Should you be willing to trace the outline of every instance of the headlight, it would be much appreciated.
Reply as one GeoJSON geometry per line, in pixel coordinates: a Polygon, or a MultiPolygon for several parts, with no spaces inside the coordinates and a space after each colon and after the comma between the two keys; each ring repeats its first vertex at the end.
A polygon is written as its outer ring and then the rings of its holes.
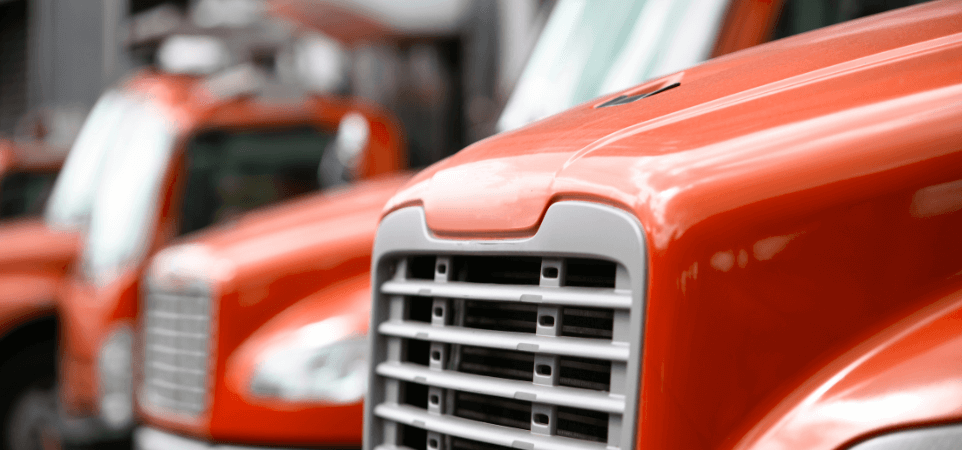
{"type": "Polygon", "coordinates": [[[346,319],[333,318],[305,326],[277,344],[269,347],[260,357],[251,382],[251,391],[256,395],[292,401],[314,401],[344,404],[361,401],[367,389],[367,360],[368,346],[366,336],[346,336],[349,329],[346,319]]]}
{"type": "Polygon", "coordinates": [[[112,333],[100,349],[98,363],[100,396],[99,403],[101,417],[107,425],[116,429],[124,428],[132,424],[132,334],[130,328],[126,326],[121,326],[112,333]]]}

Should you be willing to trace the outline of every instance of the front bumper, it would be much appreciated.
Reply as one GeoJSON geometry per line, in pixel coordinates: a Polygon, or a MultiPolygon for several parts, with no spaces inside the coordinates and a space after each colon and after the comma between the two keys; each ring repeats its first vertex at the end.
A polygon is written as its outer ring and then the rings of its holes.
{"type": "Polygon", "coordinates": [[[77,416],[67,413],[61,405],[58,411],[59,426],[64,442],[71,445],[97,445],[123,441],[130,438],[131,428],[127,427],[120,429],[112,428],[102,421],[99,416],[77,416]]]}
{"type": "MultiPolygon", "coordinates": [[[[173,449],[194,450],[254,450],[267,449],[267,447],[239,446],[235,445],[215,444],[184,437],[148,427],[140,427],[135,431],[134,438],[134,450],[169,450],[173,449]]],[[[271,450],[286,450],[279,447],[270,447],[271,450]]]]}

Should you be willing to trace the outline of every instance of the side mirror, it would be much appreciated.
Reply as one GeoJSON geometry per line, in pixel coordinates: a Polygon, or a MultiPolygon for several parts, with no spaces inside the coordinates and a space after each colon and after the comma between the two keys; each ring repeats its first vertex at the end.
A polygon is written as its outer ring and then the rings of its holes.
{"type": "Polygon", "coordinates": [[[369,122],[361,113],[352,112],[345,115],[340,121],[336,135],[332,143],[326,148],[322,157],[318,175],[321,187],[325,188],[347,183],[356,178],[358,170],[370,141],[371,131],[369,122]]]}

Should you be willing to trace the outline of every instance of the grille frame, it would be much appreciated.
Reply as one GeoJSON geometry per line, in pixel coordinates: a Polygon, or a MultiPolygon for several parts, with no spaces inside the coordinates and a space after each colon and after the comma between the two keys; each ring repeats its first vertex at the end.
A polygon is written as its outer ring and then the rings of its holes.
{"type": "MultiPolygon", "coordinates": [[[[141,311],[142,340],[141,355],[142,360],[138,394],[139,402],[146,411],[152,414],[161,414],[168,419],[176,421],[192,421],[206,416],[210,411],[212,391],[215,382],[213,363],[216,357],[216,346],[218,322],[218,293],[208,281],[195,279],[181,280],[173,286],[151,280],[147,277],[144,281],[140,294],[143,303],[141,311]],[[153,373],[151,368],[152,356],[151,346],[155,339],[151,337],[151,329],[153,300],[157,294],[169,297],[183,298],[188,297],[199,301],[206,314],[206,337],[201,350],[196,350],[203,355],[195,355],[203,364],[195,369],[201,372],[202,386],[197,394],[196,408],[188,409],[157,403],[153,400],[151,383],[153,373]]],[[[181,318],[174,318],[180,327],[186,322],[181,318]]]]}
{"type": "MultiPolygon", "coordinates": [[[[608,444],[608,448],[633,449],[635,444],[640,392],[640,369],[647,297],[648,255],[643,228],[635,216],[610,206],[582,201],[565,201],[552,204],[548,209],[536,233],[529,238],[496,240],[455,240],[439,239],[428,229],[423,208],[419,206],[404,207],[386,216],[378,228],[372,260],[371,362],[369,366],[369,392],[365,403],[364,446],[366,450],[401,448],[400,443],[385,439],[385,427],[394,421],[394,427],[413,426],[428,430],[429,435],[441,429],[469,431],[459,426],[452,426],[449,415],[440,415],[435,422],[385,403],[388,377],[377,366],[389,358],[388,342],[398,337],[381,333],[379,328],[391,319],[391,298],[402,294],[403,286],[392,286],[389,293],[382,292],[383,285],[397,281],[392,271],[399,258],[427,255],[516,256],[536,256],[544,258],[588,258],[614,262],[618,268],[618,283],[613,291],[621,295],[596,295],[597,299],[609,307],[624,308],[629,314],[629,327],[609,344],[615,360],[626,361],[623,395],[609,395],[625,406],[620,421],[614,421],[608,437],[617,436],[617,445],[608,444]]],[[[535,434],[519,429],[520,433],[480,434],[472,436],[457,433],[452,436],[508,447],[533,449],[554,448],[603,448],[606,444],[535,434]]],[[[513,301],[563,305],[568,301],[565,297],[540,295],[545,289],[537,286],[510,286],[517,293],[513,301]]],[[[422,296],[461,298],[456,285],[443,293],[425,292],[426,286],[408,286],[422,296]]],[[[431,333],[419,332],[410,337],[433,340],[431,333]]],[[[531,334],[528,342],[544,341],[543,337],[531,334]]],[[[500,286],[492,291],[496,298],[505,294],[500,286]]],[[[516,349],[531,351],[531,344],[521,344],[516,349]]],[[[603,409],[611,409],[609,401],[603,409]]],[[[424,280],[412,280],[412,285],[424,280]]]]}

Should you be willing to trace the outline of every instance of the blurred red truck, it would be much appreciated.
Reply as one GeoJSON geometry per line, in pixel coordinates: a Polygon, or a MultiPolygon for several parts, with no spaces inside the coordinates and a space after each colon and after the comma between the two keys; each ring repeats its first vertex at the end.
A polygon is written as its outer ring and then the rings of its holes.
{"type": "Polygon", "coordinates": [[[408,176],[396,176],[357,184],[332,193],[324,193],[254,213],[230,226],[217,228],[178,242],[154,257],[142,283],[143,376],[137,389],[142,427],[135,433],[137,449],[202,448],[224,445],[360,448],[363,400],[367,384],[367,332],[370,304],[369,264],[375,229],[384,204],[408,176]]]}
{"type": "Polygon", "coordinates": [[[378,229],[373,256],[370,388],[365,406],[365,449],[854,449],[956,448],[962,445],[962,193],[962,2],[944,1],[915,6],[792,37],[733,54],[582,105],[532,125],[485,140],[420,173],[389,202],[378,229]]]}
{"type": "Polygon", "coordinates": [[[133,131],[113,158],[91,209],[84,250],[65,284],[60,303],[62,324],[61,395],[68,414],[75,417],[99,417],[110,428],[129,429],[133,415],[134,326],[140,306],[141,278],[149,256],[178,236],[195,232],[217,223],[232,223],[247,211],[302,194],[400,170],[403,165],[403,141],[398,128],[387,113],[362,102],[293,92],[279,97],[276,90],[285,86],[246,86],[231,95],[222,94],[232,88],[217,85],[218,80],[147,73],[131,82],[124,94],[133,102],[126,127],[133,131]]]}
{"type": "Polygon", "coordinates": [[[269,83],[249,68],[206,78],[145,71],[103,96],[90,115],[54,189],[44,222],[10,225],[0,232],[3,248],[3,326],[7,333],[0,347],[7,355],[0,376],[8,386],[3,401],[4,442],[96,442],[129,434],[133,405],[131,373],[132,325],[137,312],[140,275],[148,256],[177,236],[237,218],[247,210],[324,188],[395,171],[404,166],[403,137],[389,113],[356,100],[332,98],[269,83]],[[57,328],[60,332],[60,407],[53,394],[57,328]]]}

